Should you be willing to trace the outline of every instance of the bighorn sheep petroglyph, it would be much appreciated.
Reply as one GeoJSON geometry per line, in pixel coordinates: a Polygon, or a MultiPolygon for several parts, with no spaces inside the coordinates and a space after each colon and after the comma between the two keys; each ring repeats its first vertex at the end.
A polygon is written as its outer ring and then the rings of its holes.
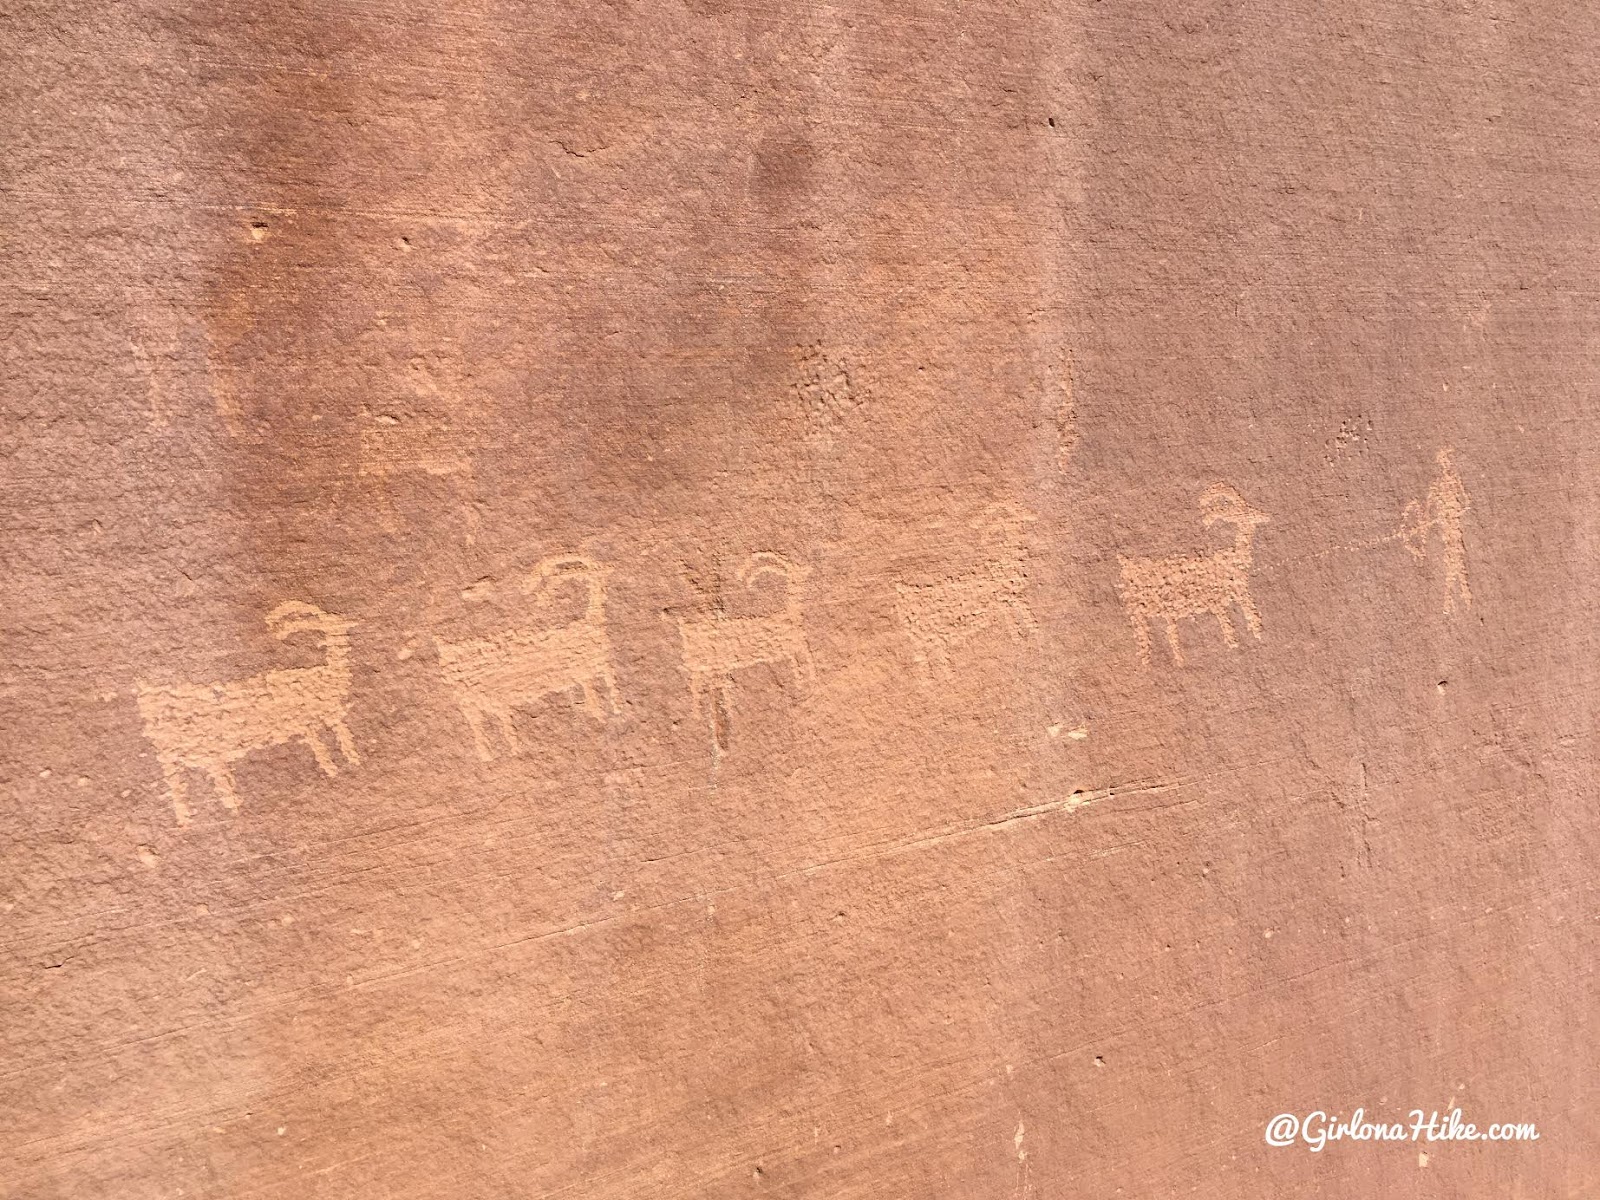
{"type": "Polygon", "coordinates": [[[1128,558],[1118,554],[1121,578],[1118,589],[1136,635],[1141,660],[1148,666],[1151,660],[1150,620],[1163,620],[1174,663],[1184,663],[1176,623],[1184,617],[1211,614],[1217,621],[1227,646],[1238,647],[1231,611],[1233,603],[1243,611],[1249,631],[1259,640],[1262,632],[1262,621],[1249,592],[1254,527],[1269,520],[1268,515],[1248,504],[1232,486],[1221,482],[1205,489],[1198,502],[1206,528],[1220,522],[1234,526],[1234,546],[1203,555],[1184,555],[1161,558],[1128,558]]]}
{"type": "Polygon", "coordinates": [[[749,591],[764,574],[778,575],[784,582],[784,601],[778,610],[763,616],[728,616],[720,612],[701,618],[678,618],[683,661],[690,678],[690,688],[696,714],[700,712],[704,693],[712,686],[727,687],[734,672],[763,663],[786,663],[798,681],[811,681],[816,674],[804,631],[800,586],[810,571],[773,552],[752,553],[737,575],[749,591]]]}
{"type": "Polygon", "coordinates": [[[508,630],[492,637],[453,642],[435,639],[442,672],[469,724],[479,758],[487,762],[495,758],[486,735],[485,717],[494,717],[512,754],[521,752],[512,725],[512,709],[536,703],[545,696],[580,688],[586,710],[597,720],[605,722],[596,687],[604,686],[610,712],[619,712],[605,612],[607,569],[582,555],[558,555],[540,561],[522,584],[523,594],[544,593],[563,578],[583,581],[587,592],[584,612],[570,623],[548,628],[508,630]]]}
{"type": "Polygon", "coordinates": [[[895,610],[911,641],[916,667],[926,677],[934,667],[944,674],[951,673],[950,648],[968,640],[1000,619],[1005,619],[1015,640],[1033,632],[1036,626],[1026,599],[1028,546],[1025,526],[1036,519],[1034,515],[1007,502],[998,502],[987,507],[978,528],[996,554],[972,570],[927,583],[895,582],[895,610]]]}
{"type": "Polygon", "coordinates": [[[192,814],[187,801],[186,770],[202,770],[210,776],[217,795],[229,810],[237,810],[240,802],[229,765],[256,750],[299,738],[308,745],[325,776],[337,775],[337,767],[321,739],[322,730],[332,731],[343,757],[352,765],[361,762],[345,720],[351,679],[348,634],[355,624],[305,602],[291,601],[280,605],[265,617],[268,627],[280,641],[305,630],[322,633],[325,662],[316,666],[271,671],[242,680],[207,685],[137,683],[136,698],[146,737],[154,744],[178,825],[187,825],[192,814]]]}

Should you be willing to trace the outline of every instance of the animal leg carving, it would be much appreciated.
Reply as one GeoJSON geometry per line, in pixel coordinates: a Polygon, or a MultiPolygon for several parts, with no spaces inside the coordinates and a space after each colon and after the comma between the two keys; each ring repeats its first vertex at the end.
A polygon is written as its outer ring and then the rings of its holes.
{"type": "Polygon", "coordinates": [[[1231,615],[1225,604],[1212,610],[1212,615],[1216,618],[1221,633],[1227,646],[1231,648],[1238,648],[1239,644],[1231,615]]]}
{"type": "Polygon", "coordinates": [[[1004,601],[1004,610],[1010,624],[1013,638],[1017,640],[1022,640],[1036,632],[1037,625],[1026,603],[1019,597],[1013,597],[1004,601]]]}
{"type": "Polygon", "coordinates": [[[462,704],[461,709],[469,724],[478,757],[483,762],[493,761],[494,756],[487,739],[484,724],[484,714],[474,705],[462,704]]]}
{"type": "Polygon", "coordinates": [[[225,763],[214,762],[207,765],[207,769],[219,798],[225,807],[231,812],[237,812],[241,805],[231,771],[225,763]]]}
{"type": "Polygon", "coordinates": [[[192,811],[187,801],[187,783],[184,773],[184,767],[180,764],[162,761],[161,767],[169,798],[172,805],[176,822],[180,827],[188,825],[191,821],[192,811]]]}
{"type": "Polygon", "coordinates": [[[341,752],[347,761],[353,765],[359,765],[361,761],[360,757],[356,750],[351,733],[343,720],[336,720],[330,723],[341,752]]]}
{"type": "Polygon", "coordinates": [[[928,655],[920,642],[913,642],[912,654],[914,671],[920,680],[927,681],[931,676],[931,669],[928,655]]]}
{"type": "Polygon", "coordinates": [[[1137,642],[1139,657],[1146,666],[1150,666],[1152,659],[1152,640],[1147,617],[1135,615],[1131,617],[1131,623],[1137,642]]]}
{"type": "Polygon", "coordinates": [[[1260,615],[1247,588],[1242,588],[1238,594],[1238,603],[1244,614],[1248,628],[1257,639],[1261,639],[1263,626],[1260,615]]]}
{"type": "Polygon", "coordinates": [[[494,714],[500,726],[504,740],[513,755],[520,755],[521,749],[514,730],[511,710],[507,708],[496,708],[494,714]]]}
{"type": "Polygon", "coordinates": [[[325,776],[332,777],[337,775],[338,769],[328,752],[321,739],[320,731],[314,727],[302,731],[302,736],[310,748],[316,760],[317,764],[325,776]]]}

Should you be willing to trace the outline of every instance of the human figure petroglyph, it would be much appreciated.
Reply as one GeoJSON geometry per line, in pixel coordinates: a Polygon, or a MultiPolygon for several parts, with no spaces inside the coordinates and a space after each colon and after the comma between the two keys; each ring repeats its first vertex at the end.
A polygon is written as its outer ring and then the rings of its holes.
{"type": "Polygon", "coordinates": [[[232,812],[240,805],[230,765],[254,751],[299,738],[308,745],[325,776],[335,776],[338,769],[321,738],[322,730],[331,731],[346,762],[357,765],[361,762],[346,722],[351,678],[348,634],[355,624],[305,602],[288,601],[274,609],[266,617],[267,626],[280,641],[305,630],[322,633],[325,662],[316,666],[276,670],[241,680],[206,685],[137,683],[136,698],[146,737],[154,744],[178,825],[190,822],[185,771],[198,770],[207,773],[220,800],[232,812]]]}
{"type": "Polygon", "coordinates": [[[1128,558],[1118,554],[1120,573],[1119,591],[1137,639],[1140,658],[1148,666],[1151,661],[1150,621],[1164,621],[1167,641],[1175,664],[1184,663],[1176,623],[1187,616],[1213,615],[1229,648],[1238,646],[1231,609],[1236,604],[1243,613],[1248,629],[1259,640],[1262,635],[1262,621],[1250,594],[1249,585],[1254,529],[1270,519],[1265,513],[1248,504],[1232,486],[1221,482],[1208,487],[1198,500],[1205,528],[1221,522],[1234,526],[1234,545],[1202,555],[1183,555],[1160,558],[1128,558]]]}
{"type": "Polygon", "coordinates": [[[799,683],[814,681],[815,669],[804,629],[801,587],[810,570],[776,553],[762,551],[751,554],[737,574],[747,591],[754,591],[759,580],[767,574],[781,577],[784,587],[783,604],[775,611],[759,616],[730,616],[720,610],[704,617],[678,618],[684,666],[688,674],[695,714],[699,715],[706,692],[715,688],[720,696],[731,684],[731,675],[746,668],[766,663],[787,665],[799,683]]]}
{"type": "Polygon", "coordinates": [[[972,570],[927,583],[895,582],[895,610],[911,641],[915,665],[925,678],[934,669],[947,676],[952,670],[950,651],[1001,619],[1005,621],[1015,641],[1033,633],[1036,626],[1026,598],[1028,548],[1026,526],[1037,519],[1034,515],[1008,502],[997,502],[986,509],[977,527],[994,555],[972,570]]]}
{"type": "Polygon", "coordinates": [[[1444,613],[1453,614],[1458,594],[1463,607],[1470,607],[1472,599],[1467,574],[1465,542],[1462,517],[1470,505],[1470,498],[1453,465],[1453,448],[1441,448],[1435,456],[1439,471],[1431,485],[1425,501],[1409,503],[1404,512],[1399,535],[1415,558],[1422,561],[1427,555],[1430,532],[1437,531],[1442,547],[1445,571],[1444,613]]]}
{"type": "Polygon", "coordinates": [[[607,569],[583,555],[552,555],[538,563],[522,584],[523,594],[544,594],[564,578],[581,581],[585,588],[585,609],[575,620],[555,627],[509,630],[493,637],[451,642],[435,639],[443,675],[469,724],[479,759],[492,762],[494,755],[486,732],[486,719],[494,718],[511,753],[521,753],[512,724],[512,710],[539,702],[545,696],[579,689],[585,710],[602,724],[607,719],[599,699],[599,688],[605,689],[607,709],[614,714],[619,711],[605,611],[607,569]]]}

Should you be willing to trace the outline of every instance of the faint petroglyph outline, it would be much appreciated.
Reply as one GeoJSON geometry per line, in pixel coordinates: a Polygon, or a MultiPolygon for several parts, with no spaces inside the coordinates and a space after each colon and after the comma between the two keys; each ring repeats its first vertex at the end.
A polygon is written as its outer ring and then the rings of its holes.
{"type": "Polygon", "coordinates": [[[511,629],[491,637],[450,642],[434,637],[442,674],[470,727],[479,760],[487,762],[495,758],[486,735],[485,718],[494,718],[511,753],[521,753],[512,724],[512,710],[540,702],[546,696],[580,688],[585,711],[603,724],[606,720],[595,685],[604,685],[609,712],[620,712],[605,610],[608,568],[581,554],[563,554],[548,557],[537,563],[521,584],[523,595],[544,595],[562,578],[579,579],[585,586],[585,609],[577,618],[559,626],[511,629]]]}
{"type": "Polygon", "coordinates": [[[219,346],[216,335],[209,328],[206,333],[207,354],[206,358],[207,374],[214,406],[227,434],[231,437],[240,437],[245,432],[243,411],[238,398],[234,377],[235,369],[229,362],[226,350],[219,346]]]}
{"type": "Polygon", "coordinates": [[[1057,435],[1057,470],[1064,473],[1068,470],[1070,459],[1080,440],[1077,422],[1077,412],[1074,388],[1074,365],[1072,357],[1070,353],[1064,355],[1057,385],[1061,394],[1053,410],[1057,435]]]}
{"type": "Polygon", "coordinates": [[[642,802],[648,795],[646,785],[647,774],[644,766],[632,765],[606,770],[602,777],[602,791],[608,798],[626,807],[642,802]]]}
{"type": "MultiPolygon", "coordinates": [[[[381,499],[381,522],[386,532],[395,532],[402,526],[390,482],[408,475],[449,480],[451,491],[464,512],[467,545],[475,544],[482,517],[475,497],[476,479],[473,458],[478,440],[454,422],[453,416],[461,407],[450,356],[442,352],[413,353],[406,362],[405,380],[411,395],[375,408],[363,406],[358,433],[356,479],[374,481],[381,499]],[[447,374],[442,387],[437,372],[447,374]]],[[[377,331],[387,331],[387,319],[379,319],[377,331]]]]}
{"type": "MultiPolygon", "coordinates": [[[[263,287],[256,270],[247,270],[245,279],[254,279],[254,284],[242,280],[219,297],[207,321],[205,359],[209,388],[216,413],[229,437],[241,437],[247,432],[244,408],[240,401],[239,373],[233,362],[235,353],[260,326],[254,301],[282,296],[281,291],[263,287]]],[[[248,213],[248,224],[243,236],[251,246],[259,249],[273,233],[268,217],[296,217],[299,211],[292,208],[256,205],[237,210],[242,214],[248,213]]]]}
{"type": "MultiPolygon", "coordinates": [[[[164,394],[166,389],[158,374],[157,360],[142,342],[130,339],[127,344],[139,368],[145,376],[149,426],[156,433],[162,432],[169,426],[171,413],[164,394]]],[[[176,344],[170,344],[159,351],[160,359],[170,361],[177,351],[176,344]]]]}
{"type": "Polygon", "coordinates": [[[1439,472],[1431,484],[1425,501],[1411,501],[1405,508],[1398,534],[1414,558],[1420,561],[1427,557],[1430,532],[1437,530],[1441,545],[1445,571],[1443,612],[1453,616],[1457,594],[1465,608],[1470,608],[1472,600],[1468,579],[1465,541],[1462,518],[1470,505],[1470,498],[1453,464],[1454,448],[1446,447],[1437,451],[1435,459],[1439,472]]]}
{"type": "Polygon", "coordinates": [[[677,617],[683,665],[688,675],[693,711],[698,717],[707,691],[711,691],[712,754],[714,766],[727,747],[728,695],[735,672],[764,663],[787,664],[797,683],[803,686],[815,679],[815,667],[804,630],[804,605],[801,586],[811,570],[775,552],[760,551],[752,553],[736,574],[748,592],[755,592],[758,581],[766,574],[778,575],[784,582],[783,604],[776,611],[758,616],[729,616],[720,608],[705,617],[677,617]]]}
{"type": "Polygon", "coordinates": [[[1033,1193],[1031,1182],[1031,1165],[1025,1145],[1025,1124],[1020,1118],[1013,1139],[1013,1143],[1018,1164],[1018,1184],[1016,1194],[1018,1200],[1027,1200],[1033,1193]]]}
{"type": "Polygon", "coordinates": [[[946,677],[953,672],[950,649],[967,641],[998,619],[1006,620],[1013,640],[1020,640],[1036,631],[1036,623],[1026,599],[1028,547],[1025,527],[1037,519],[1034,514],[1005,500],[989,504],[975,527],[991,547],[998,545],[1002,551],[973,569],[926,583],[895,582],[895,612],[912,644],[913,656],[919,676],[926,682],[935,670],[946,677]]]}
{"type": "Polygon", "coordinates": [[[1151,665],[1150,621],[1158,619],[1165,623],[1167,640],[1175,665],[1184,664],[1176,622],[1190,616],[1213,615],[1229,648],[1238,647],[1231,609],[1236,603],[1242,611],[1249,631],[1259,640],[1262,635],[1262,621],[1250,594],[1249,577],[1253,555],[1252,544],[1255,527],[1270,520],[1267,514],[1247,503],[1232,485],[1217,482],[1204,490],[1198,502],[1206,529],[1220,522],[1234,526],[1235,545],[1205,554],[1131,558],[1118,554],[1120,574],[1118,590],[1137,639],[1140,659],[1147,667],[1151,665]]]}
{"type": "Polygon", "coordinates": [[[409,473],[439,477],[472,473],[471,461],[461,434],[445,422],[432,422],[411,413],[404,419],[386,413],[370,416],[360,429],[358,477],[385,479],[409,473]]]}
{"type": "Polygon", "coordinates": [[[848,360],[831,356],[825,352],[822,341],[795,347],[795,352],[802,374],[794,389],[804,415],[807,440],[823,450],[832,449],[845,420],[863,404],[848,360]]]}
{"type": "Polygon", "coordinates": [[[273,670],[241,680],[204,685],[136,683],[135,693],[145,736],[155,747],[177,823],[184,827],[191,819],[185,770],[206,771],[220,800],[231,812],[239,808],[239,798],[229,765],[254,751],[299,738],[306,742],[323,774],[334,777],[338,769],[319,737],[324,729],[332,732],[347,763],[358,766],[361,761],[346,722],[351,678],[348,633],[356,624],[302,601],[288,601],[274,608],[265,619],[270,630],[280,641],[308,629],[322,632],[325,661],[317,666],[273,670]]]}
{"type": "MultiPolygon", "coordinates": [[[[126,343],[145,384],[147,422],[151,432],[158,435],[167,433],[175,418],[188,417],[186,402],[193,387],[190,353],[194,346],[191,335],[197,330],[194,321],[177,302],[150,291],[130,289],[126,294],[132,325],[126,343]]],[[[214,394],[213,365],[205,355],[198,355],[207,375],[207,395],[210,399],[214,394]]]]}
{"type": "MultiPolygon", "coordinates": [[[[407,411],[402,417],[388,412],[364,412],[365,422],[361,425],[358,467],[358,476],[384,479],[408,473],[441,476],[472,473],[471,455],[464,436],[444,418],[430,419],[425,415],[407,411]]],[[[418,395],[448,408],[455,407],[441,390],[424,355],[413,355],[407,365],[413,387],[418,395]]]]}

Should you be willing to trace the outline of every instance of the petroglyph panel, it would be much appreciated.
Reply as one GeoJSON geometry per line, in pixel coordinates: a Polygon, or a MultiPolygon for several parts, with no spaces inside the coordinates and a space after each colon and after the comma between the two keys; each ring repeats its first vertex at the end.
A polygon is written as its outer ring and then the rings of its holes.
{"type": "Polygon", "coordinates": [[[1592,4],[663,3],[52,3],[5,6],[0,207],[0,1197],[22,1200],[1214,1200],[1600,1197],[1594,978],[1600,826],[1600,439],[1596,435],[1600,7],[1592,4]],[[1453,1101],[1470,1121],[1537,1121],[1539,1142],[1468,1147],[1266,1146],[1267,1121],[1320,1108],[1386,1120],[1453,1101]]]}

